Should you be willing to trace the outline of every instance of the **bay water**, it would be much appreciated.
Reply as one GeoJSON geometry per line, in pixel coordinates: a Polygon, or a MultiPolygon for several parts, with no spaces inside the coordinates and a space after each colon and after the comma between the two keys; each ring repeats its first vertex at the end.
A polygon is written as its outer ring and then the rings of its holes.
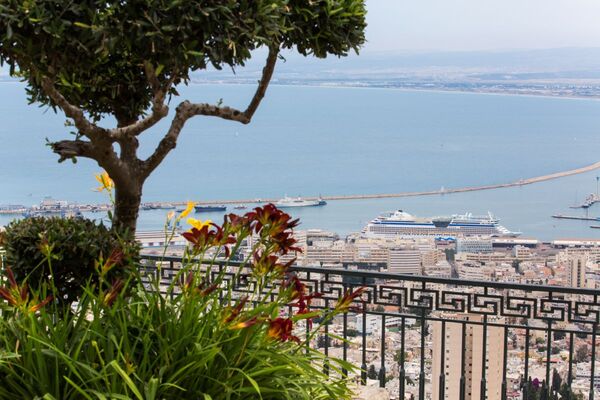
{"type": "MultiPolygon", "coordinates": [[[[414,92],[386,89],[323,87],[272,85],[251,124],[245,125],[213,118],[198,117],[188,122],[175,149],[146,183],[143,201],[165,201],[204,200],[386,193],[429,190],[509,182],[584,166],[600,160],[600,102],[593,100],[438,92],[414,92]]],[[[600,238],[600,232],[589,228],[590,222],[554,220],[552,214],[584,214],[569,207],[597,189],[598,170],[587,173],[532,185],[478,192],[410,198],[331,201],[326,207],[295,209],[290,211],[301,219],[303,228],[322,228],[344,234],[358,231],[369,221],[384,211],[402,209],[418,216],[434,216],[468,212],[482,214],[492,211],[509,230],[524,232],[523,236],[548,240],[558,238],[600,238]]],[[[92,190],[96,185],[93,175],[101,170],[93,161],[81,159],[74,166],[70,161],[59,164],[45,141],[69,138],[70,128],[64,126],[65,116],[26,103],[24,84],[4,81],[0,86],[0,204],[37,204],[46,196],[81,203],[100,203],[108,200],[92,190]]],[[[217,103],[221,98],[224,104],[244,108],[255,89],[250,85],[195,84],[181,89],[181,98],[171,99],[172,111],[180,100],[217,103]]],[[[140,156],[148,157],[168,127],[166,119],[141,138],[140,156]]],[[[139,222],[139,230],[160,229],[167,211],[142,211],[139,222]]],[[[220,221],[222,213],[207,213],[199,217],[220,221]]],[[[588,216],[600,216],[600,206],[594,206],[588,212],[588,216]]],[[[0,226],[14,217],[0,216],[0,226]]],[[[108,127],[114,122],[108,120],[101,122],[108,127]]]]}

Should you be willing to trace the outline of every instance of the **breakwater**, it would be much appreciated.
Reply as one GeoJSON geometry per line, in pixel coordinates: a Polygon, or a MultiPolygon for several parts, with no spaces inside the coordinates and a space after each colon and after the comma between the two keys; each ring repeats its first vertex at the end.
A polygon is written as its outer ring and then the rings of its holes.
{"type": "MultiPolygon", "coordinates": [[[[580,168],[519,180],[514,182],[476,186],[472,186],[457,188],[443,188],[438,190],[376,194],[363,194],[330,196],[322,196],[322,200],[354,200],[367,199],[390,198],[415,197],[459,193],[497,189],[528,185],[561,178],[584,173],[600,169],[600,161],[580,168]]],[[[241,199],[237,200],[222,200],[199,202],[199,204],[205,204],[209,205],[222,204],[256,203],[275,202],[280,199],[241,199]]],[[[308,200],[316,200],[318,197],[304,197],[308,200]]],[[[185,203],[172,203],[178,205],[182,205],[185,203]]]]}
{"type": "MultiPolygon", "coordinates": [[[[438,190],[406,192],[375,194],[361,194],[329,196],[322,196],[321,199],[328,201],[357,200],[366,199],[395,198],[441,195],[507,188],[512,187],[528,185],[584,173],[600,169],[600,161],[580,168],[519,180],[514,182],[476,186],[472,186],[457,188],[442,188],[438,190]]],[[[274,203],[278,201],[278,198],[247,198],[247,199],[200,201],[196,204],[203,205],[255,204],[266,203],[274,203]]],[[[108,204],[81,204],[75,205],[71,204],[68,208],[76,208],[82,212],[105,212],[113,207],[108,204]]],[[[145,202],[142,206],[146,208],[166,209],[174,207],[181,207],[186,205],[186,201],[177,201],[175,202],[145,202]]],[[[33,210],[30,208],[25,208],[21,209],[0,209],[0,214],[21,214],[33,210]]],[[[318,197],[305,197],[306,200],[316,200],[318,197]]]]}
{"type": "MultiPolygon", "coordinates": [[[[379,199],[399,197],[407,197],[430,196],[443,194],[462,193],[505,188],[519,186],[530,185],[555,179],[564,178],[568,176],[580,174],[600,169],[600,161],[586,166],[566,171],[519,180],[515,182],[501,183],[490,185],[474,186],[470,186],[459,188],[446,188],[435,190],[416,192],[383,193],[377,194],[359,194],[339,196],[322,196],[322,200],[350,200],[373,199],[379,199]]],[[[229,204],[274,202],[279,199],[247,199],[243,200],[221,200],[206,202],[202,202],[202,204],[229,204]]],[[[318,197],[306,197],[307,200],[316,200],[318,197]]]]}

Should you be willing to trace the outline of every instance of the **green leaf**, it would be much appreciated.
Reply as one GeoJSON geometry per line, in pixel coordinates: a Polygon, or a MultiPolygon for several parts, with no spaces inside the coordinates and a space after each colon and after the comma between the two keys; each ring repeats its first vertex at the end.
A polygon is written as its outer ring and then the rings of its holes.
{"type": "Polygon", "coordinates": [[[231,368],[232,371],[234,371],[238,372],[244,376],[251,384],[259,397],[261,399],[263,398],[261,392],[260,388],[256,381],[243,370],[239,368],[231,368]]]}
{"type": "Polygon", "coordinates": [[[85,392],[85,390],[73,382],[69,377],[65,376],[63,376],[63,380],[64,379],[78,392],[84,397],[88,400],[93,400],[93,398],[85,392]]]}
{"type": "Polygon", "coordinates": [[[87,29],[91,29],[92,27],[90,25],[80,22],[74,22],[73,25],[75,25],[75,26],[87,29]]]}
{"type": "Polygon", "coordinates": [[[108,365],[109,366],[116,370],[123,379],[130,390],[131,390],[138,400],[144,400],[143,396],[142,395],[130,377],[118,364],[116,360],[111,361],[108,365]]]}
{"type": "Polygon", "coordinates": [[[157,378],[154,377],[150,379],[150,381],[145,385],[144,390],[145,400],[154,400],[156,397],[158,390],[159,386],[159,382],[157,378]]]}

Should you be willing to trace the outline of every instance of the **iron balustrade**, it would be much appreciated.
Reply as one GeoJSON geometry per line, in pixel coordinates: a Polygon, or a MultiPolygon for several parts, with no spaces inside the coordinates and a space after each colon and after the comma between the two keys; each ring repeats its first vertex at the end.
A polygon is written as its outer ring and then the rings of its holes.
{"type": "MultiPolygon", "coordinates": [[[[322,327],[322,335],[312,343],[328,356],[334,356],[355,363],[360,369],[357,379],[363,385],[367,384],[369,366],[379,364],[378,385],[391,390],[393,399],[542,399],[576,399],[575,394],[582,393],[589,399],[600,398],[600,377],[596,376],[596,354],[598,326],[600,322],[600,291],[591,289],[417,276],[346,269],[294,266],[289,270],[301,279],[311,293],[318,292],[323,296],[313,302],[312,308],[331,308],[348,289],[367,287],[359,303],[360,311],[345,314],[322,327]],[[368,345],[376,339],[380,340],[377,349],[368,345]],[[357,342],[349,340],[354,336],[358,338],[357,342]]],[[[217,261],[199,265],[212,279],[220,273],[225,273],[224,283],[240,296],[254,290],[254,283],[248,271],[238,271],[240,263],[217,261]]],[[[145,279],[157,279],[166,287],[181,268],[181,258],[143,255],[141,267],[145,279]]],[[[329,374],[327,362],[322,369],[329,374]]]]}

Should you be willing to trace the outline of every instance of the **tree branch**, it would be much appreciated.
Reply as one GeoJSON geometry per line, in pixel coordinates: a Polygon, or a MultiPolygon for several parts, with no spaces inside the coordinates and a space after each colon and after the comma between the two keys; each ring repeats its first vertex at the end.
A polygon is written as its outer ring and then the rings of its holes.
{"type": "Polygon", "coordinates": [[[95,159],[95,149],[92,143],[87,141],[75,140],[74,141],[68,140],[65,140],[57,142],[51,143],[50,145],[54,153],[58,154],[60,157],[59,162],[76,157],[85,157],[95,159]]]}
{"type": "Polygon", "coordinates": [[[167,133],[159,143],[153,154],[149,158],[144,161],[144,175],[147,176],[157,167],[171,150],[176,147],[176,143],[179,135],[183,127],[189,118],[190,118],[194,115],[189,111],[192,105],[188,101],[184,101],[177,106],[175,115],[171,123],[171,125],[167,133]]]}
{"type": "Polygon", "coordinates": [[[61,108],[67,117],[72,119],[80,133],[88,137],[92,140],[96,140],[108,136],[106,130],[90,122],[85,116],[83,111],[78,107],[69,103],[61,93],[56,88],[52,80],[47,77],[43,77],[41,84],[45,92],[53,101],[57,105],[61,108]]]}
{"type": "Polygon", "coordinates": [[[156,72],[150,62],[145,62],[145,74],[154,94],[152,102],[152,107],[150,115],[128,126],[113,129],[109,132],[118,140],[128,136],[136,136],[153,126],[163,118],[168,115],[169,110],[168,106],[164,104],[165,98],[178,76],[175,70],[165,84],[161,85],[156,75],[156,72]]]}
{"type": "Polygon", "coordinates": [[[265,66],[263,69],[262,74],[261,80],[259,81],[259,85],[249,105],[244,113],[247,118],[249,123],[261,102],[265,94],[272,77],[279,53],[279,47],[270,47],[268,55],[265,66]]]}
{"type": "Polygon", "coordinates": [[[251,101],[245,111],[241,111],[230,107],[221,107],[205,103],[190,104],[190,108],[191,116],[199,115],[220,117],[220,118],[239,122],[243,124],[248,124],[259,106],[265,94],[272,77],[279,52],[278,47],[270,47],[268,56],[262,72],[262,76],[258,83],[257,89],[251,101]]]}
{"type": "Polygon", "coordinates": [[[158,166],[170,151],[176,147],[177,140],[180,133],[187,120],[198,115],[211,116],[215,116],[223,119],[235,121],[245,124],[249,123],[264,97],[273,74],[279,51],[279,47],[271,47],[256,91],[246,110],[243,112],[234,108],[217,106],[206,103],[199,103],[193,104],[187,101],[180,103],[167,133],[159,143],[153,154],[144,162],[144,174],[147,176],[158,166]]]}

